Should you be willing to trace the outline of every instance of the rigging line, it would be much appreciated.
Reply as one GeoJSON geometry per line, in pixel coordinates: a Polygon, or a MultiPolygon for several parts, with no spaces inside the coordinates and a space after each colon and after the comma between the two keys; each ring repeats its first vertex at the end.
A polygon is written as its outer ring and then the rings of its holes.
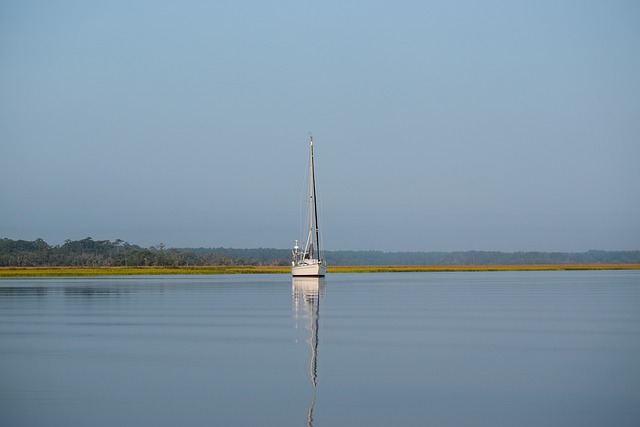
{"type": "MultiPolygon", "coordinates": [[[[321,196],[319,196],[318,202],[320,214],[319,218],[323,221],[324,217],[323,201],[321,196]]],[[[320,237],[323,239],[323,245],[326,241],[324,237],[324,227],[319,224],[320,232],[320,237]]],[[[324,249],[322,249],[321,253],[324,260],[324,249]]]]}
{"type": "MultiPolygon", "coordinates": [[[[306,177],[301,181],[298,202],[299,200],[299,228],[298,235],[300,238],[304,238],[307,227],[307,216],[302,214],[306,211],[308,201],[305,196],[308,189],[308,174],[305,172],[302,176],[306,177]],[[302,222],[304,217],[304,223],[302,222]]],[[[307,249],[306,246],[308,243],[308,235],[307,237],[307,241],[300,241],[299,243],[305,253],[307,249]]],[[[309,160],[307,156],[306,166],[304,170],[307,171],[309,170],[309,160]]]]}
{"type": "Polygon", "coordinates": [[[311,166],[312,176],[311,176],[313,188],[313,197],[315,217],[315,226],[316,242],[318,253],[318,259],[320,259],[320,249],[321,247],[319,237],[317,201],[316,191],[315,178],[314,158],[313,153],[313,144],[311,144],[311,160],[310,158],[311,166]]]}
{"type": "MultiPolygon", "coordinates": [[[[317,225],[320,231],[319,235],[323,242],[323,248],[326,246],[324,243],[325,242],[324,237],[324,226],[323,228],[324,220],[324,203],[323,192],[321,189],[317,189],[316,199],[316,203],[318,208],[318,221],[317,225]]],[[[319,253],[320,254],[324,255],[324,248],[319,253]]],[[[314,158],[314,165],[318,163],[314,158]]]]}

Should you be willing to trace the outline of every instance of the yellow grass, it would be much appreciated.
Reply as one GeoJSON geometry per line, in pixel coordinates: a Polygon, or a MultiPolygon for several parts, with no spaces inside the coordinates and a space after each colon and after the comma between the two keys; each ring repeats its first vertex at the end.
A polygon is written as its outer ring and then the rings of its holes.
{"type": "Polygon", "coordinates": [[[290,272],[290,268],[286,267],[226,266],[203,266],[201,267],[4,267],[0,268],[0,277],[62,277],[85,276],[111,276],[134,275],[185,275],[224,274],[285,273],[290,272]]]}
{"type": "Polygon", "coordinates": [[[461,265],[439,266],[338,266],[328,268],[328,272],[341,273],[374,273],[381,272],[478,272],[501,271],[551,271],[574,270],[635,270],[640,269],[640,264],[537,264],[533,265],[524,264],[520,265],[461,265]]]}
{"type": "MultiPolygon", "coordinates": [[[[215,266],[211,267],[0,267],[0,277],[59,277],[94,276],[151,275],[179,275],[239,274],[288,274],[292,270],[287,266],[282,267],[260,266],[215,266]]],[[[328,268],[328,273],[379,273],[402,272],[476,272],[499,271],[532,271],[587,270],[640,270],[640,264],[552,264],[548,265],[482,265],[428,266],[333,266],[328,268]]]]}

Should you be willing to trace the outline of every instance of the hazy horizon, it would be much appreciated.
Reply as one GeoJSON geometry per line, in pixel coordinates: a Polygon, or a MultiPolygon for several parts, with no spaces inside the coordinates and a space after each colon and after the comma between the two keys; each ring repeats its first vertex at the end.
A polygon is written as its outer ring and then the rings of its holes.
{"type": "Polygon", "coordinates": [[[640,4],[625,1],[455,2],[361,2],[284,3],[242,2],[63,2],[4,2],[0,10],[0,237],[61,243],[68,239],[124,240],[142,246],[193,247],[288,248],[300,237],[301,189],[306,170],[309,131],[314,135],[323,240],[326,250],[437,251],[504,251],[583,252],[589,250],[636,250],[640,248],[640,77],[640,4]]]}

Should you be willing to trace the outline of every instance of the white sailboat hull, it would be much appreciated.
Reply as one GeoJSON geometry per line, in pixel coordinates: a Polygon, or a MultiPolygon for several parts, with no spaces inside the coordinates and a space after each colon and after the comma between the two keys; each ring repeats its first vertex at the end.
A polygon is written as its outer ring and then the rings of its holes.
{"type": "Polygon", "coordinates": [[[326,266],[323,264],[315,262],[317,263],[312,263],[293,265],[292,268],[292,275],[295,277],[324,277],[326,273],[326,266]]]}

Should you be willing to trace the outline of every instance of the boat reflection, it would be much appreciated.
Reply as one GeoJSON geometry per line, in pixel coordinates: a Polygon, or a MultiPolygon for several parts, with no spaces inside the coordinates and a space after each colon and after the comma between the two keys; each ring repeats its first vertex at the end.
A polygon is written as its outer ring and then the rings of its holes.
{"type": "Polygon", "coordinates": [[[321,298],[324,292],[324,279],[311,277],[292,277],[292,293],[294,314],[296,319],[308,319],[308,326],[310,333],[309,341],[308,342],[310,350],[309,374],[312,390],[311,400],[307,412],[307,426],[311,427],[313,424],[313,412],[314,408],[317,383],[317,363],[319,339],[319,307],[321,298]]]}

